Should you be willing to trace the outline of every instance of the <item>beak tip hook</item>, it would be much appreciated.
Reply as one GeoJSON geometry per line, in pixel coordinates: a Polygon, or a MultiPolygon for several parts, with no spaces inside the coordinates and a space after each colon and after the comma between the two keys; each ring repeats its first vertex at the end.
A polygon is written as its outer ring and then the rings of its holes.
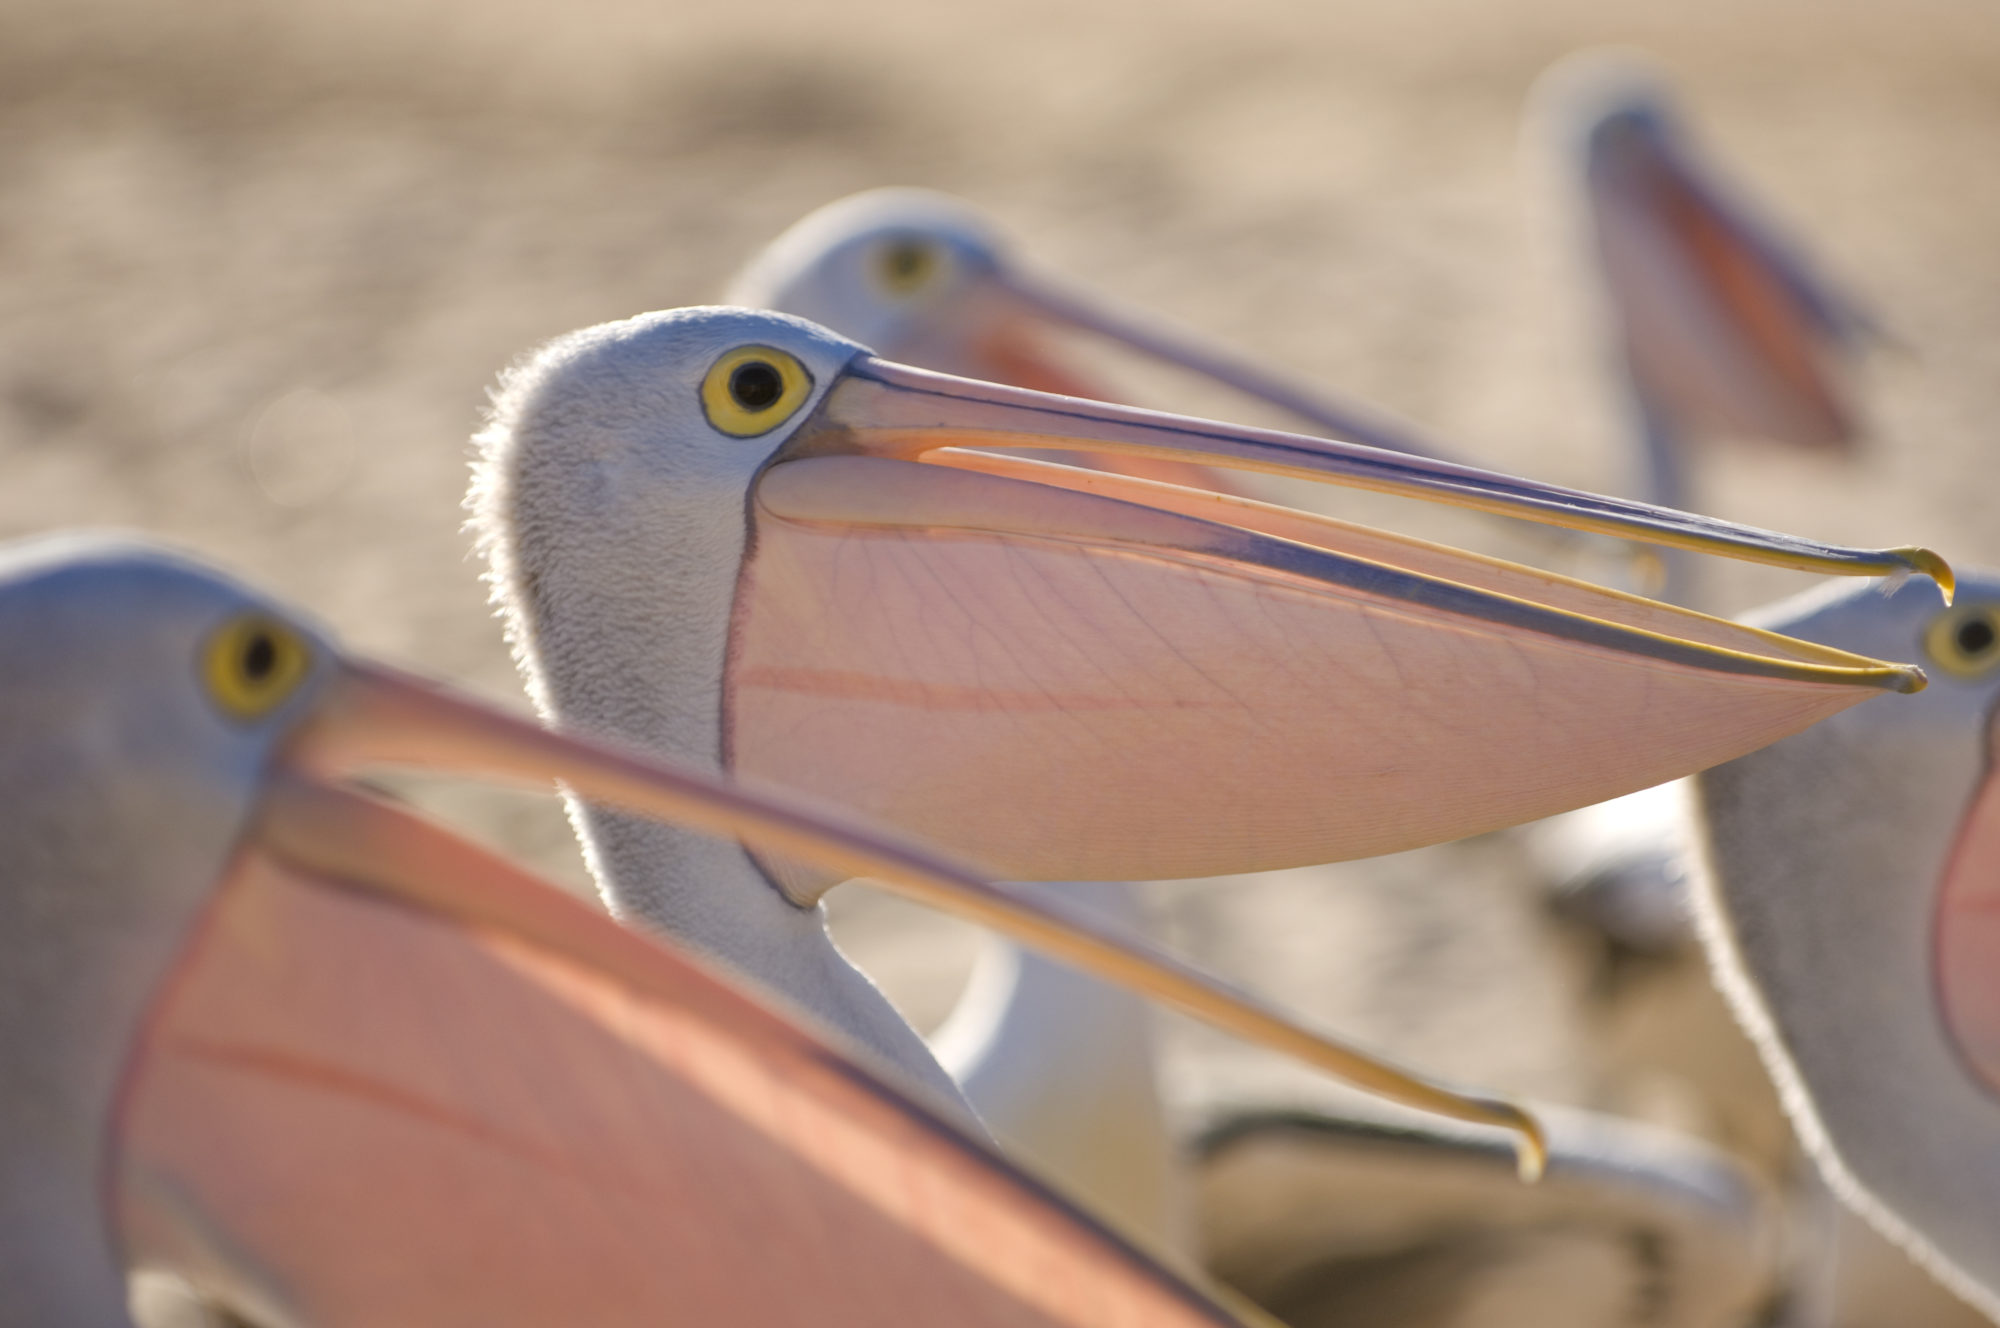
{"type": "Polygon", "coordinates": [[[1928,577],[1938,586],[1947,607],[1953,602],[1955,588],[1955,574],[1943,557],[1930,549],[1912,546],[1905,546],[1891,551],[1910,570],[1928,577]]]}
{"type": "Polygon", "coordinates": [[[1518,1178],[1524,1184],[1535,1184],[1544,1176],[1548,1162],[1548,1145],[1546,1131],[1539,1119],[1526,1109],[1510,1101],[1498,1100],[1488,1104],[1502,1126],[1516,1133],[1514,1145],[1518,1178]]]}

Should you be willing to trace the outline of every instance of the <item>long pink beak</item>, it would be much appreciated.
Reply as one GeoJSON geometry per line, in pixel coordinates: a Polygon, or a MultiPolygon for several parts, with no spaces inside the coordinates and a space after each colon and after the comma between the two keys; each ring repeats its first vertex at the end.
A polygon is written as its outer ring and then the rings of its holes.
{"type": "Polygon", "coordinates": [[[224,1305],[259,1321],[346,1325],[540,1325],[560,1323],[995,1321],[1087,1325],[1118,1317],[1181,1325],[1234,1324],[1227,1312],[927,1112],[835,1044],[762,1006],[693,963],[383,804],[299,782],[280,782],[157,1013],[125,1088],[116,1194],[124,1246],[134,1265],[172,1270],[224,1305]],[[406,902],[443,891],[474,897],[482,925],[406,902]]]}
{"type": "Polygon", "coordinates": [[[752,492],[750,558],[739,584],[725,688],[727,759],[738,775],[811,794],[970,855],[1017,879],[1157,879],[1257,870],[1390,852],[1514,824],[1674,778],[1768,743],[1876,692],[1921,687],[1920,673],[1469,554],[1243,499],[1000,455],[999,449],[1075,450],[1183,459],[1386,490],[1559,524],[1824,571],[1948,570],[1926,551],[1852,551],[1400,454],[953,379],[857,356],[767,467],[752,492]]]}
{"type": "Polygon", "coordinates": [[[1162,956],[1006,894],[922,847],[856,828],[802,803],[541,729],[402,675],[343,660],[282,752],[247,835],[134,1050],[118,1117],[117,1224],[133,1265],[171,1270],[252,1318],[329,1324],[734,1321],[874,1321],[914,1313],[926,1321],[1226,1323],[1231,1316],[958,1133],[832,1032],[805,1029],[660,943],[631,932],[498,860],[338,781],[366,767],[420,766],[545,787],[556,780],[595,800],[748,840],[789,858],[891,884],[1405,1101],[1521,1132],[1529,1171],[1540,1159],[1535,1123],[1506,1103],[1455,1094],[1316,1035],[1162,956]]]}

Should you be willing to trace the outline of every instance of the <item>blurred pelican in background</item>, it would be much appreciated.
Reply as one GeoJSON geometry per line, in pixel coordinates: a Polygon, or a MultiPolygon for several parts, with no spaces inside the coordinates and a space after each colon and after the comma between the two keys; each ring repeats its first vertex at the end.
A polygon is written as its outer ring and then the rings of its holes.
{"type": "Polygon", "coordinates": [[[1760,441],[1839,456],[1853,449],[1860,435],[1847,380],[1859,351],[1878,334],[1874,322],[1848,295],[1826,280],[1798,245],[1722,178],[1694,141],[1661,76],[1650,64],[1625,51],[1587,51],[1566,58],[1542,76],[1531,95],[1530,148],[1554,160],[1594,288],[1601,334],[1630,424],[1639,463],[1635,495],[1665,506],[1684,507],[1698,499],[1688,475],[1691,446],[1709,440],[1760,441]]]}

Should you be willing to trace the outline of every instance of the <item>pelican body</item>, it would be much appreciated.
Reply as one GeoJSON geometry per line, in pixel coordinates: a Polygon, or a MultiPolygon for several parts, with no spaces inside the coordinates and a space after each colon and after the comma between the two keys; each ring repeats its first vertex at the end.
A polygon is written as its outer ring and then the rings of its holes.
{"type": "Polygon", "coordinates": [[[2000,1320],[2000,1089],[1994,1031],[2000,1022],[1991,898],[2000,879],[1994,764],[2000,708],[2000,575],[1969,576],[1955,607],[1920,585],[1807,595],[1759,615],[1767,625],[1846,648],[1890,647],[1923,653],[1933,684],[1908,707],[1848,714],[1698,778],[1705,861],[1698,897],[1701,930],[1725,992],[1758,1045],[1803,1138],[1843,1198],[1972,1304],[2000,1320]]]}
{"type": "MultiPolygon", "coordinates": [[[[964,994],[929,1042],[935,1054],[1009,1156],[1024,1161],[1095,1211],[1160,1250],[1188,1252],[1194,1236],[1181,1151],[1159,1090],[1154,1009],[1131,992],[993,936],[981,947],[964,994]]],[[[1060,882],[1021,888],[1078,905],[1136,935],[1144,932],[1142,903],[1128,884],[1111,882],[1060,882]]]]}

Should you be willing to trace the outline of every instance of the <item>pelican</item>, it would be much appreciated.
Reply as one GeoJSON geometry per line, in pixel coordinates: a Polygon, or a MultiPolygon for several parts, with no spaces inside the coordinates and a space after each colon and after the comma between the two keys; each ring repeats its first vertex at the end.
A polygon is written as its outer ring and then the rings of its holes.
{"type": "MultiPolygon", "coordinates": [[[[1819,568],[1942,568],[1928,553],[1840,550],[1370,449],[1048,396],[906,368],[796,318],[729,308],[650,314],[558,339],[506,378],[481,446],[469,503],[498,603],[534,701],[547,718],[769,785],[795,788],[979,858],[1013,879],[1182,877],[1368,855],[1507,824],[1718,760],[1918,675],[1542,573],[1230,496],[984,452],[984,447],[1120,454],[1345,481],[1819,568]]],[[[767,926],[803,938],[791,967],[823,975],[834,963],[816,903],[837,878],[768,857],[738,885],[684,836],[571,801],[613,914],[650,925],[816,1010],[824,999],[771,961],[767,926]],[[688,894],[662,883],[729,880],[729,889],[688,894]]],[[[915,1037],[899,1023],[874,1049],[935,1076],[915,1037]]]]}
{"type": "Polygon", "coordinates": [[[420,680],[341,655],[325,635],[269,600],[205,568],[147,545],[70,535],[0,549],[0,946],[0,1323],[126,1324],[126,1269],[181,1277],[226,1311],[258,1323],[340,1325],[727,1322],[1240,1323],[1236,1316],[1012,1169],[843,1035],[748,998],[729,981],[358,788],[351,777],[380,765],[424,768],[531,786],[558,780],[594,800],[929,894],[1013,906],[937,855],[687,769],[540,729],[420,680]]]}
{"type": "Polygon", "coordinates": [[[2000,1321],[2000,1253],[1991,1237],[2000,1224],[2000,1078],[1996,1078],[1993,892],[2000,875],[2000,781],[1993,776],[2000,697],[2000,573],[1971,575],[1953,608],[1923,586],[1804,596],[1758,615],[1764,624],[1840,647],[1920,651],[1934,682],[1906,708],[1864,709],[1705,774],[1696,781],[1704,860],[1696,893],[1699,928],[1724,992],[1756,1042],[1806,1145],[1847,1202],[1986,1316],[2000,1321]]]}

